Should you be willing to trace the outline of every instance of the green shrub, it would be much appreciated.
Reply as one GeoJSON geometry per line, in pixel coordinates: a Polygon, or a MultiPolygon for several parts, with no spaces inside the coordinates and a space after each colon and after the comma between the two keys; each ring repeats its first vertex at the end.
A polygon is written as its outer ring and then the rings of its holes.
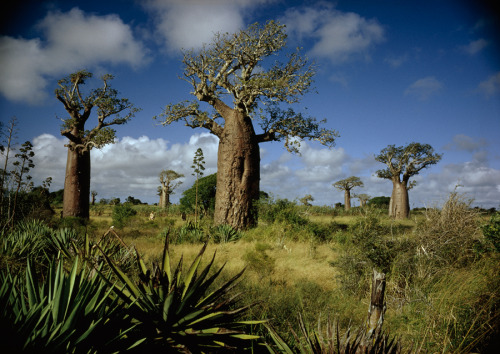
{"type": "Polygon", "coordinates": [[[189,243],[197,243],[206,242],[207,237],[202,227],[198,224],[192,222],[188,222],[182,226],[177,232],[177,236],[174,241],[176,244],[189,243]]]}
{"type": "Polygon", "coordinates": [[[482,226],[481,229],[486,240],[494,247],[490,247],[493,251],[500,252],[500,214],[498,213],[491,216],[489,223],[482,226]]]}
{"type": "Polygon", "coordinates": [[[231,225],[220,225],[211,229],[211,239],[212,239],[214,243],[222,243],[233,242],[239,240],[242,236],[242,234],[238,231],[234,229],[231,225]]]}
{"type": "Polygon", "coordinates": [[[265,252],[272,247],[267,244],[263,243],[256,243],[254,250],[249,250],[244,254],[243,259],[245,261],[248,268],[253,271],[257,274],[262,278],[270,275],[274,271],[275,265],[275,260],[265,252]]]}
{"type": "Polygon", "coordinates": [[[123,228],[128,220],[133,216],[137,214],[136,210],[133,209],[130,205],[126,204],[120,205],[122,204],[120,204],[113,206],[112,217],[114,227],[123,228]]]}

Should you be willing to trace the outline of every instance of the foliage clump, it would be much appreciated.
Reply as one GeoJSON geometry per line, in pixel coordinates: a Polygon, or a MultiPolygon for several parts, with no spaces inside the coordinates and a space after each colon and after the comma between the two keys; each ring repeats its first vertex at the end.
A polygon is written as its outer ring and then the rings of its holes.
{"type": "Polygon", "coordinates": [[[112,215],[112,219],[114,224],[113,226],[115,226],[119,228],[123,228],[125,225],[128,219],[137,214],[137,211],[134,209],[128,204],[124,204],[122,205],[120,204],[113,207],[112,215]]]}

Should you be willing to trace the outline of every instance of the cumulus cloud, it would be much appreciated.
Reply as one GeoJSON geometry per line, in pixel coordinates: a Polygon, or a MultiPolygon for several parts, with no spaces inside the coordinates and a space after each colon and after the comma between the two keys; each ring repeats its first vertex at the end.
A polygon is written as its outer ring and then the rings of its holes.
{"type": "Polygon", "coordinates": [[[243,28],[244,24],[245,14],[253,8],[261,4],[270,1],[262,0],[216,0],[212,1],[198,0],[150,0],[145,3],[145,7],[155,17],[157,34],[162,38],[168,51],[177,51],[181,49],[200,49],[204,43],[209,43],[217,32],[226,32],[233,33],[243,28]]]}
{"type": "MultiPolygon", "coordinates": [[[[185,175],[184,182],[174,196],[174,201],[181,196],[182,191],[190,187],[194,181],[191,167],[194,155],[198,147],[202,148],[205,160],[205,176],[216,172],[216,166],[218,138],[208,133],[203,133],[192,136],[186,144],[169,144],[165,139],[151,139],[145,136],[137,138],[127,137],[118,140],[113,144],[107,145],[100,150],[94,149],[91,153],[91,189],[96,190],[101,198],[119,197],[123,199],[130,195],[150,203],[157,202],[156,191],[159,184],[158,175],[162,170],[172,169],[185,175]]],[[[39,183],[49,176],[53,178],[52,190],[63,189],[67,149],[63,146],[67,141],[63,138],[57,138],[49,134],[44,134],[33,139],[35,155],[33,175],[35,183],[39,183]]]]}
{"type": "Polygon", "coordinates": [[[468,45],[462,46],[461,49],[465,52],[470,55],[474,55],[481,51],[483,49],[488,45],[488,41],[485,41],[487,40],[480,38],[482,39],[474,40],[476,41],[471,41],[468,45]]]}
{"type": "Polygon", "coordinates": [[[497,72],[497,73],[491,76],[487,79],[486,80],[481,82],[478,86],[479,90],[480,91],[488,98],[500,92],[500,72],[497,72]]]}
{"type": "Polygon", "coordinates": [[[366,19],[355,13],[347,13],[336,10],[331,4],[324,3],[315,7],[292,8],[287,10],[281,21],[287,25],[287,31],[291,36],[295,36],[299,42],[312,40],[315,42],[310,52],[311,55],[328,59],[335,63],[339,63],[344,62],[356,56],[367,56],[369,49],[376,44],[384,41],[384,29],[375,19],[366,19]]]}
{"type": "Polygon", "coordinates": [[[105,63],[116,64],[124,63],[136,67],[148,62],[146,56],[147,51],[141,42],[135,39],[131,28],[116,15],[99,16],[87,14],[76,7],[66,13],[60,12],[51,12],[36,26],[43,34],[43,38],[36,38],[30,39],[1,36],[0,41],[0,92],[10,100],[37,103],[41,102],[48,94],[44,91],[49,78],[86,67],[98,66],[105,63]]]}
{"type": "Polygon", "coordinates": [[[428,99],[433,95],[439,92],[443,88],[443,84],[434,77],[430,76],[418,80],[411,84],[405,91],[405,95],[417,97],[420,101],[424,101],[428,99]]]}
{"type": "MultiPolygon", "coordinates": [[[[203,149],[206,164],[205,176],[216,172],[218,139],[209,133],[193,134],[188,142],[181,144],[171,144],[163,139],[151,139],[145,136],[137,138],[124,137],[100,150],[92,150],[92,171],[91,188],[99,193],[98,198],[107,198],[118,197],[123,200],[129,196],[133,196],[145,202],[152,203],[157,202],[158,173],[165,169],[172,169],[185,175],[184,182],[173,196],[173,202],[177,202],[184,190],[191,187],[194,182],[191,166],[195,152],[199,146],[203,149]]],[[[364,187],[355,189],[354,193],[365,193],[373,197],[391,195],[392,187],[391,181],[375,177],[374,173],[377,168],[371,158],[355,158],[347,154],[342,148],[330,149],[314,146],[303,142],[301,146],[301,155],[292,155],[286,152],[274,158],[267,157],[261,166],[261,190],[270,193],[276,197],[297,200],[307,194],[311,194],[316,205],[332,205],[338,202],[343,202],[343,193],[331,187],[334,182],[352,175],[359,176],[364,183],[364,187]]],[[[482,142],[473,140],[463,136],[457,136],[450,148],[466,150],[473,153],[472,158],[467,162],[455,164],[439,164],[423,171],[414,178],[418,185],[410,191],[411,207],[431,206],[444,201],[457,184],[462,186],[460,190],[475,200],[475,204],[486,208],[497,207],[500,199],[500,170],[489,166],[485,151],[481,150],[482,142]]],[[[44,133],[33,140],[35,155],[35,169],[30,172],[36,185],[48,177],[54,178],[51,190],[63,189],[66,158],[65,139],[44,133]]]]}

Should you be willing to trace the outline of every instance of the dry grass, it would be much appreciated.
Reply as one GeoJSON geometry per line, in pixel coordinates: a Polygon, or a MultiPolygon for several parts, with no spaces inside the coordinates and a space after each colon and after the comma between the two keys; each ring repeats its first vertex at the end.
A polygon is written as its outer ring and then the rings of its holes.
{"type": "MultiPolygon", "coordinates": [[[[273,282],[293,285],[305,281],[314,282],[327,292],[336,288],[335,269],[329,264],[336,256],[327,244],[316,246],[312,256],[309,243],[291,242],[284,248],[272,247],[264,252],[274,261],[274,268],[270,274],[260,274],[252,269],[247,269],[245,276],[246,281],[253,282],[259,282],[264,276],[273,282]]],[[[236,243],[218,244],[208,244],[203,261],[205,263],[209,262],[214,252],[216,252],[215,264],[219,266],[225,263],[225,271],[229,274],[235,274],[248,265],[244,255],[249,251],[254,250],[258,241],[241,241],[236,243]]],[[[126,242],[135,245],[146,261],[159,261],[161,257],[163,248],[163,241],[158,238],[140,238],[132,240],[125,238],[126,242]]],[[[170,246],[172,257],[176,263],[182,255],[184,259],[184,264],[189,264],[195,258],[202,246],[201,244],[182,244],[170,246]]]]}

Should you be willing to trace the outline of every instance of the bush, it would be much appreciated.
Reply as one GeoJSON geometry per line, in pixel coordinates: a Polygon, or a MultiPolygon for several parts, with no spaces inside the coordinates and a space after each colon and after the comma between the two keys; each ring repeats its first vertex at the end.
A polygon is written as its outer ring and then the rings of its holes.
{"type": "Polygon", "coordinates": [[[479,214],[477,210],[470,208],[472,201],[455,191],[450,194],[448,199],[444,204],[441,210],[437,209],[428,209],[425,213],[425,217],[424,221],[417,224],[416,233],[417,239],[419,243],[418,247],[420,255],[429,262],[437,266],[449,265],[464,266],[474,259],[474,246],[477,240],[479,228],[479,214]]]}
{"type": "Polygon", "coordinates": [[[500,214],[497,213],[492,216],[491,217],[488,224],[482,226],[481,229],[485,238],[487,242],[491,244],[489,248],[493,251],[500,252],[500,214]]]}
{"type": "Polygon", "coordinates": [[[211,229],[211,237],[214,243],[223,243],[232,242],[236,241],[242,237],[241,233],[233,228],[231,225],[220,225],[211,229]]]}
{"type": "Polygon", "coordinates": [[[127,204],[126,204],[121,205],[119,204],[114,206],[112,214],[112,218],[114,226],[119,228],[123,228],[128,220],[129,219],[133,216],[137,214],[137,213],[131,206],[127,204]]]}

